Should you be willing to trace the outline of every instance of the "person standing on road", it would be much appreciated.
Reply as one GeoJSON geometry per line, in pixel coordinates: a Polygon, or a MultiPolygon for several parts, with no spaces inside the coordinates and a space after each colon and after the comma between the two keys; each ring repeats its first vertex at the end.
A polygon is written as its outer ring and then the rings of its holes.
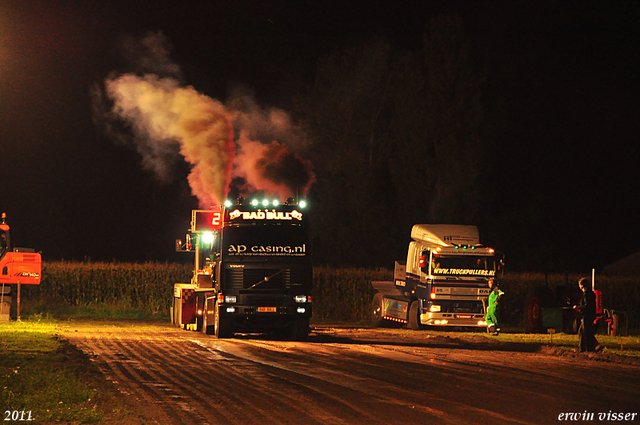
{"type": "Polygon", "coordinates": [[[595,337],[595,327],[594,322],[596,318],[596,298],[595,294],[592,290],[589,278],[584,277],[579,280],[578,284],[583,293],[580,303],[573,307],[580,312],[580,326],[578,331],[579,341],[579,352],[592,352],[597,350],[598,343],[595,337]]]}
{"type": "Polygon", "coordinates": [[[490,292],[489,297],[487,303],[487,310],[485,319],[487,324],[487,330],[490,335],[497,336],[499,332],[498,324],[499,312],[499,303],[500,299],[504,294],[504,292],[500,290],[497,284],[494,279],[489,279],[489,284],[490,292]]]}

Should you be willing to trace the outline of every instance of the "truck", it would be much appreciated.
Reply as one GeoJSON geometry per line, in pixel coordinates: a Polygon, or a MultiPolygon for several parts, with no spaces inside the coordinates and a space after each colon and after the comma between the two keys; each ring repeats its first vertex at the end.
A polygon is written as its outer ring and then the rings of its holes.
{"type": "MultiPolygon", "coordinates": [[[[20,297],[20,292],[19,285],[27,284],[30,285],[39,285],[41,280],[41,254],[30,248],[13,248],[11,244],[10,231],[10,226],[6,223],[7,216],[4,211],[0,217],[0,321],[8,321],[12,301],[11,292],[11,286],[6,285],[18,284],[18,304],[20,297]]],[[[18,317],[19,315],[19,303],[18,305],[18,317]]]]}
{"type": "Polygon", "coordinates": [[[227,201],[225,205],[209,210],[192,210],[190,231],[183,240],[176,240],[176,251],[194,253],[194,272],[190,283],[175,283],[172,307],[172,323],[179,327],[214,335],[218,338],[230,338],[237,332],[249,333],[268,332],[296,340],[307,338],[312,310],[312,267],[307,214],[305,201],[296,202],[290,197],[283,205],[278,201],[263,200],[247,202],[242,197],[234,203],[227,201]]]}
{"type": "Polygon", "coordinates": [[[479,233],[476,226],[443,224],[418,224],[413,226],[411,233],[412,240],[409,244],[406,262],[395,262],[394,281],[372,281],[372,287],[379,292],[374,295],[371,306],[371,326],[378,327],[395,324],[407,325],[411,329],[422,329],[426,327],[438,327],[443,328],[460,327],[477,330],[485,328],[486,301],[490,291],[488,284],[489,280],[502,277],[504,266],[504,256],[489,247],[482,246],[479,242],[479,233]]]}

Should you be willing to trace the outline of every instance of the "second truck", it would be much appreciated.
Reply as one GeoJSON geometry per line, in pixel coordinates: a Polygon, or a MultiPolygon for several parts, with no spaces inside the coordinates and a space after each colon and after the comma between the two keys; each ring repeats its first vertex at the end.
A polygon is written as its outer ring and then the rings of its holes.
{"type": "Polygon", "coordinates": [[[394,281],[373,281],[372,286],[378,291],[373,298],[371,309],[371,326],[378,327],[394,323],[407,324],[410,329],[421,329],[427,326],[438,327],[461,327],[475,329],[485,329],[486,301],[490,291],[488,281],[499,277],[504,265],[503,256],[497,253],[491,248],[480,245],[477,226],[420,224],[413,226],[406,262],[395,262],[394,281]]]}

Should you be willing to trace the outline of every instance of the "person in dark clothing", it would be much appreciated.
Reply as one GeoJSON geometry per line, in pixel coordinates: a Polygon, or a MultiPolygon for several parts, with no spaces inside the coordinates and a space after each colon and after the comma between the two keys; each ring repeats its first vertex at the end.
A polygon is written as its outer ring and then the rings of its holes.
{"type": "Polygon", "coordinates": [[[589,278],[581,278],[578,283],[579,286],[583,293],[580,303],[574,307],[580,312],[580,326],[578,331],[579,339],[579,352],[595,352],[599,346],[595,336],[595,327],[594,322],[596,318],[596,298],[595,294],[592,290],[589,278]]]}

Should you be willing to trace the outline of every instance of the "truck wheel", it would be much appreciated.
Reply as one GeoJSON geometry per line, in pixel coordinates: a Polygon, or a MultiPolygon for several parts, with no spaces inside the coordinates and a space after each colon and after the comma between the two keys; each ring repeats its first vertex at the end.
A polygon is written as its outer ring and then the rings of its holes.
{"type": "Polygon", "coordinates": [[[214,326],[209,324],[207,318],[207,310],[205,309],[203,310],[202,323],[202,331],[204,334],[211,335],[214,333],[214,326]]]}
{"type": "Polygon", "coordinates": [[[215,313],[214,334],[217,338],[230,338],[233,334],[230,321],[224,318],[223,319],[219,313],[219,305],[216,301],[215,313]]]}
{"type": "Polygon", "coordinates": [[[173,303],[172,313],[173,311],[172,323],[173,325],[178,327],[180,326],[179,319],[179,314],[176,301],[176,299],[174,296],[173,300],[172,305],[173,303]]]}
{"type": "Polygon", "coordinates": [[[309,318],[300,320],[296,320],[291,323],[290,336],[291,340],[296,341],[304,341],[307,339],[309,331],[309,318]]]}
{"type": "Polygon", "coordinates": [[[383,297],[381,293],[375,293],[371,306],[371,310],[370,321],[372,327],[382,327],[384,323],[383,315],[383,297]]]}
{"type": "Polygon", "coordinates": [[[423,327],[420,322],[419,311],[420,313],[419,302],[420,301],[416,300],[411,303],[409,310],[408,325],[410,329],[417,330],[421,330],[423,327]]]}

